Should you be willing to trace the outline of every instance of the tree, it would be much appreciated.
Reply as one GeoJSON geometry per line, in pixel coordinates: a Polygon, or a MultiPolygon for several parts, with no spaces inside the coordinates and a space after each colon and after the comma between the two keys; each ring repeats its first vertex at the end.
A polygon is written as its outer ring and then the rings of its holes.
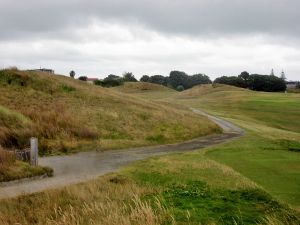
{"type": "Polygon", "coordinates": [[[239,77],[245,81],[248,81],[250,76],[250,75],[247,71],[243,71],[238,77],[239,77]]]}
{"type": "Polygon", "coordinates": [[[123,74],[123,78],[124,82],[137,82],[137,80],[134,76],[132,72],[126,72],[123,74]]]}
{"type": "Polygon", "coordinates": [[[162,85],[167,86],[167,78],[161,75],[154,75],[150,77],[148,82],[162,85]]]}
{"type": "Polygon", "coordinates": [[[71,70],[73,71],[70,71],[69,75],[70,73],[70,77],[74,78],[75,76],[75,71],[71,70]]]}
{"type": "Polygon", "coordinates": [[[124,81],[122,77],[112,74],[109,75],[105,78],[104,79],[101,83],[102,86],[105,87],[113,87],[122,85],[124,81]]]}
{"type": "Polygon", "coordinates": [[[240,77],[232,76],[221,76],[223,77],[216,78],[214,82],[215,83],[225,84],[234,86],[244,88],[248,87],[247,86],[246,82],[240,77]]]}
{"type": "Polygon", "coordinates": [[[175,89],[180,85],[182,85],[185,89],[189,88],[188,81],[188,76],[185,72],[179,71],[172,71],[170,72],[169,81],[170,85],[175,89]]]}
{"type": "Polygon", "coordinates": [[[87,77],[85,76],[81,76],[77,79],[83,81],[87,81],[87,77]]]}
{"type": "Polygon", "coordinates": [[[249,83],[249,88],[252,90],[258,91],[273,92],[278,92],[285,91],[287,87],[285,81],[275,76],[270,76],[264,75],[254,74],[250,76],[249,83]]]}
{"type": "Polygon", "coordinates": [[[296,89],[300,89],[300,82],[297,82],[296,85],[296,89]]]}
{"type": "Polygon", "coordinates": [[[186,88],[186,89],[188,88],[192,88],[194,86],[202,84],[210,84],[212,83],[210,79],[207,75],[203,74],[195,74],[191,76],[188,76],[188,79],[186,83],[187,83],[186,88]]]}
{"type": "Polygon", "coordinates": [[[140,79],[141,82],[149,82],[150,77],[147,75],[143,75],[140,79]]]}

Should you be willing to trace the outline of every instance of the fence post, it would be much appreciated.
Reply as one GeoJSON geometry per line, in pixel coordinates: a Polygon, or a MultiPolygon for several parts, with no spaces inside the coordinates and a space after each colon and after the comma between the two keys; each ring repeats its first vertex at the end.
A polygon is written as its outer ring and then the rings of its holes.
{"type": "Polygon", "coordinates": [[[38,139],[34,137],[31,137],[30,140],[30,164],[33,166],[37,166],[38,164],[38,139]]]}

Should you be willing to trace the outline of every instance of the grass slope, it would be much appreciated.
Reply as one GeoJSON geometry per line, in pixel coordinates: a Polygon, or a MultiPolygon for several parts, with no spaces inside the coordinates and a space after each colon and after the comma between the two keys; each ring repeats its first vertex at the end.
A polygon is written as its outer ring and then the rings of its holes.
{"type": "Polygon", "coordinates": [[[90,182],[66,187],[58,190],[52,190],[7,200],[0,200],[0,222],[5,225],[18,223],[25,224],[83,224],[189,224],[287,224],[294,225],[299,224],[300,220],[296,213],[286,205],[279,203],[254,183],[229,167],[208,159],[202,152],[194,153],[177,154],[149,159],[136,163],[129,167],[122,170],[119,175],[109,175],[90,182]]]}
{"type": "MultiPolygon", "coordinates": [[[[198,107],[226,117],[248,130],[246,136],[239,140],[209,148],[198,152],[168,155],[144,160],[124,169],[117,175],[109,175],[90,182],[71,186],[56,190],[0,201],[0,222],[5,225],[18,223],[25,224],[148,224],[281,224],[291,225],[300,223],[299,214],[283,202],[291,203],[296,209],[299,202],[298,198],[299,190],[299,163],[298,142],[294,140],[298,134],[292,124],[285,129],[272,126],[271,121],[260,121],[242,110],[237,110],[241,102],[246,105],[247,97],[241,100],[240,95],[259,95],[263,100],[265,93],[254,93],[226,86],[215,88],[206,86],[200,92],[192,95],[187,92],[178,94],[164,90],[165,96],[158,99],[167,104],[176,102],[189,107],[198,107]],[[229,109],[225,106],[230,102],[229,109]]],[[[138,90],[126,95],[126,99],[134,96],[147,99],[157,99],[156,91],[138,90]]],[[[285,118],[278,119],[281,126],[285,124],[284,120],[288,120],[288,113],[285,118]]]]}
{"type": "MultiPolygon", "coordinates": [[[[247,132],[246,136],[239,140],[212,148],[207,152],[206,156],[219,162],[226,164],[257,183],[274,196],[281,200],[290,204],[297,209],[300,209],[300,120],[300,96],[297,94],[273,93],[255,92],[228,86],[220,85],[213,87],[209,85],[205,86],[196,87],[181,94],[176,99],[177,103],[206,110],[206,111],[225,118],[235,123],[244,128],[247,132]]],[[[174,99],[168,101],[174,101],[174,99]]]]}
{"type": "Polygon", "coordinates": [[[42,154],[55,154],[88,149],[110,149],[177,142],[213,133],[220,132],[219,128],[204,117],[195,115],[187,110],[178,109],[168,105],[164,105],[128,96],[120,92],[88,84],[84,82],[61,76],[42,73],[11,70],[1,70],[0,75],[0,144],[8,148],[22,148],[28,144],[28,137],[33,136],[39,137],[40,143],[40,150],[42,154]]]}

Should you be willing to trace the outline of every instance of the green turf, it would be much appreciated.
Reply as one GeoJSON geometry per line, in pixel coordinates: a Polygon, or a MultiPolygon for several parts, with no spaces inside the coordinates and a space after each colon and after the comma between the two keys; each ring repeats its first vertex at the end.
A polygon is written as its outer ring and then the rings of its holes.
{"type": "Polygon", "coordinates": [[[296,224],[300,222],[295,213],[286,206],[278,202],[269,194],[239,174],[227,167],[208,159],[200,152],[193,153],[178,154],[160,157],[155,158],[136,163],[132,166],[122,171],[123,174],[130,177],[143,186],[149,186],[160,190],[158,194],[145,196],[147,200],[151,199],[155,202],[156,198],[160,199],[178,224],[254,224],[261,223],[265,217],[270,216],[279,218],[283,224],[296,224]]]}

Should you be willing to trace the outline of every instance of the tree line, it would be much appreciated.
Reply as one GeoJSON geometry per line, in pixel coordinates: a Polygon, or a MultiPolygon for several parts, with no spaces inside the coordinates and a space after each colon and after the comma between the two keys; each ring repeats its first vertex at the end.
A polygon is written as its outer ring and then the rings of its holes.
{"type": "MultiPolygon", "coordinates": [[[[204,84],[209,84],[214,83],[225,84],[257,91],[276,92],[280,92],[285,91],[287,87],[285,80],[280,78],[273,75],[269,75],[249,74],[246,70],[237,76],[222,76],[217,78],[212,82],[208,76],[204,74],[198,73],[200,74],[189,75],[182,71],[171,71],[169,76],[157,75],[143,75],[139,81],[152,83],[162,85],[167,87],[172,88],[178,91],[182,91],[193,87],[197,85],[204,84]]],[[[126,82],[136,82],[138,81],[135,77],[132,72],[127,72],[122,75],[124,76],[119,76],[111,74],[106,77],[102,80],[98,80],[94,81],[94,85],[99,85],[105,87],[113,87],[122,85],[126,82]]],[[[86,81],[88,77],[82,76],[77,79],[81,80],[86,81]]]]}
{"type": "Polygon", "coordinates": [[[254,74],[250,75],[248,72],[244,71],[240,75],[236,76],[223,76],[215,79],[214,82],[215,83],[225,84],[243,88],[247,88],[251,90],[257,91],[274,92],[281,92],[286,90],[287,88],[285,80],[273,75],[264,75],[254,74]]]}

